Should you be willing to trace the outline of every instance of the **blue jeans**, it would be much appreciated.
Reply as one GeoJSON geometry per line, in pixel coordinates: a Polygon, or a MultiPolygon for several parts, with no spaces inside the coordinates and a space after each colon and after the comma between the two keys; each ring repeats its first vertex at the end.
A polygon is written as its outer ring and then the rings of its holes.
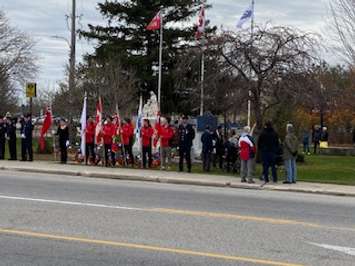
{"type": "Polygon", "coordinates": [[[297,181],[297,174],[296,159],[288,159],[286,160],[285,161],[285,167],[287,174],[287,181],[292,183],[297,181]]]}

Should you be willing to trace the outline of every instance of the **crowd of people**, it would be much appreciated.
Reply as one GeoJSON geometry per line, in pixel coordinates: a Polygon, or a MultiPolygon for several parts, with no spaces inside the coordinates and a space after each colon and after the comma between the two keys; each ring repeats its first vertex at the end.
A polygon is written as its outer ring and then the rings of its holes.
{"type": "MultiPolygon", "coordinates": [[[[172,156],[178,154],[179,158],[179,171],[184,171],[185,164],[188,172],[192,172],[192,147],[196,135],[194,127],[189,122],[189,118],[185,116],[171,124],[171,118],[160,117],[153,126],[149,119],[144,119],[138,133],[131,120],[127,118],[121,121],[118,116],[107,116],[99,128],[92,116],[88,118],[85,133],[85,153],[80,155],[84,163],[96,165],[100,162],[107,167],[114,167],[119,161],[122,165],[135,167],[137,159],[141,161],[141,168],[151,168],[159,166],[163,170],[170,170],[172,165],[172,156]],[[133,146],[138,135],[140,146],[140,156],[134,157],[133,146]],[[153,155],[153,150],[159,150],[157,156],[153,155]]],[[[270,122],[267,122],[256,142],[249,127],[245,127],[238,134],[233,130],[227,133],[221,125],[214,131],[208,125],[200,139],[202,144],[201,157],[203,171],[208,172],[213,168],[218,168],[228,171],[240,171],[242,182],[254,183],[256,159],[258,152],[263,166],[262,178],[266,184],[270,181],[270,170],[272,183],[278,182],[277,166],[283,164],[286,171],[286,179],[284,183],[291,184],[297,182],[297,168],[296,163],[300,144],[292,124],[286,124],[286,136],[282,142],[270,122]]],[[[17,125],[20,124],[21,148],[21,161],[33,161],[33,146],[32,141],[34,128],[31,118],[31,113],[17,119],[7,113],[5,117],[0,116],[0,160],[5,159],[5,148],[7,140],[9,153],[9,160],[17,160],[17,125]]],[[[305,155],[310,153],[310,143],[312,142],[316,154],[322,142],[327,142],[329,138],[327,128],[316,126],[311,132],[303,132],[303,146],[305,155]]],[[[55,133],[58,137],[61,163],[67,163],[68,159],[69,136],[70,132],[66,120],[62,118],[55,133]]]]}
{"type": "Polygon", "coordinates": [[[4,116],[0,116],[0,160],[5,160],[6,141],[8,142],[9,160],[17,160],[17,126],[18,122],[20,123],[21,149],[21,161],[33,161],[33,147],[32,142],[33,134],[32,132],[34,128],[31,119],[31,115],[27,114],[19,118],[13,117],[9,112],[4,116]]]}
{"type": "MultiPolygon", "coordinates": [[[[141,146],[141,159],[143,168],[152,168],[153,164],[153,148],[159,147],[160,166],[162,170],[170,170],[172,162],[172,150],[178,151],[180,159],[179,164],[179,170],[183,171],[186,162],[187,171],[191,173],[192,167],[191,150],[195,136],[195,131],[192,125],[188,123],[188,117],[184,116],[181,121],[177,121],[172,126],[170,118],[161,117],[153,127],[149,119],[143,119],[142,126],[139,130],[139,142],[141,146]]],[[[133,146],[135,142],[136,132],[131,120],[127,118],[122,121],[116,116],[114,118],[107,116],[99,132],[96,124],[92,118],[88,118],[85,134],[86,145],[85,154],[85,163],[98,164],[98,154],[97,143],[103,143],[104,149],[104,162],[106,167],[114,166],[118,160],[117,155],[119,155],[123,163],[127,166],[131,164],[134,168],[136,159],[133,153],[133,146]]],[[[61,152],[67,153],[66,149],[61,149],[61,152]]],[[[60,140],[62,135],[59,135],[60,140]]],[[[63,163],[67,162],[64,159],[63,163]]],[[[63,140],[66,139],[66,135],[63,140]]]]}

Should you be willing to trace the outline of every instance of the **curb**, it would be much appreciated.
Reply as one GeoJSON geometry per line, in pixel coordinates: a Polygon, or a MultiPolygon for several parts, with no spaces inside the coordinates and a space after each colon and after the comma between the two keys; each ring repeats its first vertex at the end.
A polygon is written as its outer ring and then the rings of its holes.
{"type": "Polygon", "coordinates": [[[309,189],[292,188],[274,187],[276,186],[268,187],[266,186],[262,187],[259,185],[241,184],[237,183],[209,181],[197,180],[181,179],[173,178],[155,177],[149,176],[134,176],[114,174],[102,173],[94,173],[86,171],[55,170],[45,169],[24,168],[16,167],[6,167],[2,166],[0,170],[5,171],[12,171],[32,173],[49,174],[61,175],[68,176],[77,176],[90,178],[109,179],[126,181],[149,182],[160,183],[165,184],[186,185],[207,187],[230,188],[238,189],[255,190],[275,191],[280,192],[286,192],[301,193],[323,195],[343,197],[355,197],[355,193],[351,193],[332,191],[315,190],[309,189]]]}

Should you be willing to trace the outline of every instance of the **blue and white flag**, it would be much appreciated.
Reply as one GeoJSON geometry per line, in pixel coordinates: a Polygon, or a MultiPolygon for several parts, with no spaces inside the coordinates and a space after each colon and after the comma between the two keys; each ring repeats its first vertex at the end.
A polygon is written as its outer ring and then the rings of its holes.
{"type": "Polygon", "coordinates": [[[237,28],[242,28],[242,27],[244,24],[246,22],[254,16],[254,4],[251,4],[244,12],[237,25],[237,28]]]}
{"type": "Polygon", "coordinates": [[[81,117],[81,152],[82,156],[85,156],[86,152],[86,137],[87,119],[87,94],[85,91],[85,94],[83,106],[81,117]]]}

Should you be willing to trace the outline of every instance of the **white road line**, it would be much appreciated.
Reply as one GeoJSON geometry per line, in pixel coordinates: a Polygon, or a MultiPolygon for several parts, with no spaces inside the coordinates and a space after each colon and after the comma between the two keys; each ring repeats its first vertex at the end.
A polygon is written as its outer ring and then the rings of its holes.
{"type": "Polygon", "coordinates": [[[27,201],[37,202],[46,203],[58,204],[75,206],[94,207],[98,208],[119,209],[125,210],[140,211],[148,211],[145,209],[139,208],[135,208],[120,206],[109,205],[80,202],[65,201],[55,200],[42,199],[34,198],[16,197],[10,196],[0,195],[0,199],[14,200],[27,201]]]}
{"type": "Polygon", "coordinates": [[[355,256],[355,248],[346,247],[330,245],[325,244],[321,244],[310,242],[309,243],[309,244],[326,249],[336,251],[347,254],[348,255],[355,256]]]}

